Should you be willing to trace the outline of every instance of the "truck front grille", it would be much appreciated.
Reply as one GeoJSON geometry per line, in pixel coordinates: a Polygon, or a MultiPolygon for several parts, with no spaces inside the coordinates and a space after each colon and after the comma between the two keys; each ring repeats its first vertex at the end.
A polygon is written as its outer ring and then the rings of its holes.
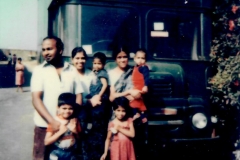
{"type": "Polygon", "coordinates": [[[149,96],[152,102],[158,102],[159,98],[169,98],[173,97],[174,93],[174,78],[171,74],[167,73],[158,73],[156,74],[154,73],[150,75],[150,81],[149,90],[150,96],[149,96]]]}

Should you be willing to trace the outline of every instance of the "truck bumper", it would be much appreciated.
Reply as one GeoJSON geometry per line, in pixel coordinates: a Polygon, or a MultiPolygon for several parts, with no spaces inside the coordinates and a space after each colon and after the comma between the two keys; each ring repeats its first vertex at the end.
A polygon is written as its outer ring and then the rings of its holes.
{"type": "Polygon", "coordinates": [[[186,160],[215,159],[219,159],[230,160],[231,158],[231,151],[227,150],[225,145],[221,143],[220,137],[217,137],[213,138],[203,138],[181,139],[172,139],[163,143],[149,144],[149,149],[151,157],[151,158],[155,159],[168,160],[182,159],[186,160]]]}
{"type": "Polygon", "coordinates": [[[221,137],[217,136],[213,138],[193,138],[183,139],[185,138],[177,139],[171,139],[170,142],[175,143],[182,143],[191,142],[196,143],[201,142],[199,143],[208,142],[216,142],[220,140],[220,138],[221,137]]]}

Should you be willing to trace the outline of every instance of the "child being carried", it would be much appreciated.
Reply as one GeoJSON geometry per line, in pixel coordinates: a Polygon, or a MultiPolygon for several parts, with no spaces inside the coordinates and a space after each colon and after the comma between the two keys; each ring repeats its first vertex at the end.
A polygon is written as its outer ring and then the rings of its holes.
{"type": "MultiPolygon", "coordinates": [[[[147,52],[143,49],[139,49],[136,53],[134,59],[134,61],[136,64],[133,69],[132,77],[133,89],[136,89],[141,91],[141,94],[144,94],[148,92],[149,78],[149,69],[147,65],[146,64],[147,52]]],[[[146,111],[147,110],[143,100],[142,96],[137,99],[134,99],[130,101],[130,105],[133,109],[134,117],[133,115],[133,120],[134,120],[140,117],[143,123],[147,122],[147,118],[145,113],[146,111]]]]}

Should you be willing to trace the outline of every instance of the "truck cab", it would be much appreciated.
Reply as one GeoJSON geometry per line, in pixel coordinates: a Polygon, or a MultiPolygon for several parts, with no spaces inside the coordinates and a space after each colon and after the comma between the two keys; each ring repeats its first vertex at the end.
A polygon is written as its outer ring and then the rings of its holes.
{"type": "MultiPolygon", "coordinates": [[[[177,145],[188,142],[192,142],[207,150],[206,146],[200,144],[210,142],[216,144],[219,137],[215,133],[214,127],[217,120],[211,113],[211,107],[208,102],[210,96],[207,81],[210,75],[209,62],[209,58],[211,38],[211,0],[163,0],[159,1],[155,0],[101,0],[97,1],[87,0],[53,0],[48,10],[49,14],[48,34],[60,37],[63,41],[65,45],[64,56],[68,59],[73,48],[77,46],[82,46],[86,51],[90,59],[97,52],[104,52],[109,59],[105,67],[108,71],[116,66],[111,53],[114,46],[120,44],[127,45],[130,51],[130,65],[134,64],[132,59],[135,53],[138,48],[144,48],[148,51],[147,64],[150,70],[150,80],[149,93],[145,95],[144,99],[148,110],[148,144],[152,155],[161,157],[162,152],[158,152],[168,146],[177,145]]],[[[188,144],[189,145],[183,145],[189,153],[199,149],[188,144]]],[[[91,62],[87,65],[91,69],[91,62]]]]}

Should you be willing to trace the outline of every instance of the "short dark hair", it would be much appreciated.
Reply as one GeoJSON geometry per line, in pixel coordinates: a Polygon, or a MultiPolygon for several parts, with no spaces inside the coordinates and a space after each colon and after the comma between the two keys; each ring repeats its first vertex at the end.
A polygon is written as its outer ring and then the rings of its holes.
{"type": "Polygon", "coordinates": [[[93,59],[97,58],[100,59],[101,62],[104,66],[106,63],[106,55],[105,54],[101,52],[98,52],[93,55],[93,59]]]}
{"type": "Polygon", "coordinates": [[[116,46],[113,48],[112,57],[116,60],[118,54],[123,51],[123,53],[124,51],[129,59],[129,51],[127,46],[121,45],[117,45],[119,46],[116,46]]]}
{"type": "Polygon", "coordinates": [[[120,106],[125,109],[126,113],[125,118],[124,116],[124,120],[125,120],[130,117],[132,116],[132,111],[129,105],[129,100],[127,98],[123,97],[119,97],[117,98],[113,101],[112,106],[113,110],[119,109],[117,108],[120,106]]]}
{"type": "MultiPolygon", "coordinates": [[[[139,48],[136,52],[137,54],[137,52],[141,52],[145,53],[145,59],[147,60],[148,59],[148,55],[147,50],[143,48],[139,48]]],[[[135,55],[136,55],[136,54],[135,53],[135,55]]]]}
{"type": "Polygon", "coordinates": [[[71,118],[77,117],[76,113],[78,110],[79,106],[80,105],[76,103],[76,95],[71,93],[66,92],[68,93],[63,93],[59,95],[58,100],[58,107],[59,109],[62,105],[66,104],[71,105],[73,109],[73,113],[72,116],[68,117],[71,118]]]}
{"type": "Polygon", "coordinates": [[[22,58],[19,57],[17,60],[22,61],[22,58]]]}
{"type": "Polygon", "coordinates": [[[64,45],[61,39],[55,36],[48,36],[44,38],[43,41],[44,41],[48,39],[54,39],[56,42],[56,47],[58,51],[59,52],[64,50],[64,45]]]}
{"type": "Polygon", "coordinates": [[[77,53],[82,52],[86,60],[88,59],[88,57],[85,50],[81,47],[76,47],[72,50],[72,54],[71,57],[74,58],[75,57],[77,53]]]}
{"type": "Polygon", "coordinates": [[[58,100],[58,106],[60,106],[64,104],[75,105],[76,103],[76,95],[71,93],[63,93],[59,95],[58,100]]]}

